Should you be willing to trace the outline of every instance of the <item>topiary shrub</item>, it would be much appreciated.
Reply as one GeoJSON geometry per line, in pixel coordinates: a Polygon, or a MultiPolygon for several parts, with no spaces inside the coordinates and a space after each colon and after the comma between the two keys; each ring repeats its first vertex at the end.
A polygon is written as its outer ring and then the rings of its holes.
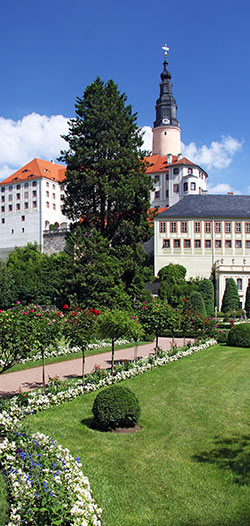
{"type": "Polygon", "coordinates": [[[228,340],[227,344],[230,346],[241,347],[250,347],[250,324],[246,323],[242,323],[240,324],[235,326],[229,331],[228,340]]]}
{"type": "Polygon", "coordinates": [[[96,397],[93,405],[92,412],[94,416],[94,426],[99,429],[105,431],[111,430],[120,427],[134,427],[138,420],[140,413],[140,408],[138,399],[130,389],[120,386],[114,385],[100,392],[96,397]]]}

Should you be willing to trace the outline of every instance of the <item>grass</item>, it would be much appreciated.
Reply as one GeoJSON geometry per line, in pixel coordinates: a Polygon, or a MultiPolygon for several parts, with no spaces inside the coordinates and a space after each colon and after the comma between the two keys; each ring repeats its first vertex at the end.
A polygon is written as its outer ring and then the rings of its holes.
{"type": "Polygon", "coordinates": [[[102,526],[116,526],[120,524],[127,526],[249,526],[250,522],[250,427],[249,422],[250,350],[233,348],[218,345],[213,348],[122,383],[134,390],[140,401],[142,412],[139,423],[144,429],[134,434],[101,433],[91,428],[91,409],[96,395],[93,393],[29,418],[27,422],[32,430],[44,432],[55,438],[74,455],[79,455],[83,466],[83,473],[89,477],[95,500],[104,509],[102,526]]]}
{"type": "Polygon", "coordinates": [[[3,474],[0,473],[0,505],[1,503],[0,510],[0,525],[3,526],[7,523],[7,512],[8,508],[7,499],[6,487],[5,480],[3,474]]]}
{"type": "MultiPolygon", "coordinates": [[[[42,360],[32,361],[32,362],[16,364],[11,368],[2,374],[7,374],[12,372],[34,368],[42,365],[42,360]]],[[[81,351],[76,353],[72,353],[65,356],[62,355],[57,357],[46,358],[45,365],[62,362],[82,357],[81,351]]],[[[86,351],[85,356],[90,356],[108,352],[111,352],[111,343],[110,347],[106,347],[98,349],[89,349],[86,351]]],[[[129,348],[134,347],[134,343],[130,343],[122,345],[116,345],[114,350],[129,348]]],[[[138,347],[142,345],[150,343],[149,341],[145,342],[139,342],[138,347]]]]}

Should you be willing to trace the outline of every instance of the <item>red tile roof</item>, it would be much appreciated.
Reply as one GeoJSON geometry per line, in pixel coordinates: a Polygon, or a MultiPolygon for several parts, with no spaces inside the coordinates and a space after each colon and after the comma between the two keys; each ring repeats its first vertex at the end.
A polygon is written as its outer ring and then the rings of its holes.
{"type": "Polygon", "coordinates": [[[160,213],[163,212],[169,208],[167,207],[159,207],[155,208],[150,208],[148,211],[148,219],[149,223],[153,226],[153,222],[155,217],[160,213]],[[152,218],[153,215],[153,220],[152,218]]]}
{"type": "Polygon", "coordinates": [[[178,160],[178,156],[172,156],[172,163],[168,164],[168,156],[156,155],[152,155],[148,157],[146,157],[146,160],[149,164],[146,171],[148,173],[165,172],[167,171],[169,167],[176,166],[186,165],[191,166],[195,166],[199,168],[206,174],[206,172],[196,164],[184,157],[178,160]]]}
{"type": "Polygon", "coordinates": [[[20,182],[30,180],[38,179],[43,177],[54,181],[59,182],[63,181],[65,178],[66,167],[62,165],[47,161],[35,158],[23,167],[8,177],[4,180],[0,182],[0,185],[11,184],[9,183],[20,182]]]}

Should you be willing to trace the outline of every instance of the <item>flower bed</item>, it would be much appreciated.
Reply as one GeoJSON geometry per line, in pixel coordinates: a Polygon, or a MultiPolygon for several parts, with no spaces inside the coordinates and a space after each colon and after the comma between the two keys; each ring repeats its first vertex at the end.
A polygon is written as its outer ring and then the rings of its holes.
{"type": "Polygon", "coordinates": [[[11,504],[11,514],[8,526],[19,524],[31,525],[36,524],[35,512],[43,510],[46,521],[38,524],[47,525],[101,526],[101,511],[95,504],[91,495],[88,480],[82,473],[78,459],[74,460],[69,453],[49,437],[38,433],[30,437],[21,431],[20,421],[30,414],[37,412],[73,399],[81,395],[129,378],[196,353],[215,344],[217,340],[210,340],[202,344],[185,349],[177,350],[175,355],[152,356],[133,362],[127,362],[122,366],[117,366],[115,370],[115,376],[111,376],[110,371],[102,371],[97,368],[94,374],[89,375],[87,384],[83,385],[78,382],[70,381],[64,384],[58,383],[45,395],[39,390],[15,396],[5,403],[5,407],[0,414],[0,427],[3,431],[3,435],[8,437],[0,445],[0,459],[5,471],[9,485],[11,504]],[[57,522],[56,517],[58,510],[63,518],[57,522]],[[57,510],[55,499],[60,504],[57,510]]]}
{"type": "Polygon", "coordinates": [[[78,458],[74,459],[70,454],[68,449],[64,449],[55,441],[46,435],[39,433],[34,434],[30,437],[19,429],[11,433],[0,445],[1,463],[8,481],[10,501],[10,518],[8,526],[13,526],[17,524],[34,525],[69,525],[100,526],[101,509],[96,506],[91,494],[88,478],[84,476],[81,470],[81,465],[78,458]]]}

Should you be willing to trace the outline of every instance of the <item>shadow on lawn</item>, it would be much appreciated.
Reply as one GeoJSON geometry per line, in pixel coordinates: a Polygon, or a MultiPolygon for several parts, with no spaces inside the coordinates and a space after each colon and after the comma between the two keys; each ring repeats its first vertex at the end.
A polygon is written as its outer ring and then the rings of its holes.
{"type": "Polygon", "coordinates": [[[227,469],[231,471],[233,475],[233,482],[240,485],[250,485],[250,435],[245,435],[241,436],[234,436],[230,439],[214,437],[215,448],[208,452],[202,452],[198,455],[193,456],[194,460],[201,463],[212,463],[223,469],[227,469]]]}

